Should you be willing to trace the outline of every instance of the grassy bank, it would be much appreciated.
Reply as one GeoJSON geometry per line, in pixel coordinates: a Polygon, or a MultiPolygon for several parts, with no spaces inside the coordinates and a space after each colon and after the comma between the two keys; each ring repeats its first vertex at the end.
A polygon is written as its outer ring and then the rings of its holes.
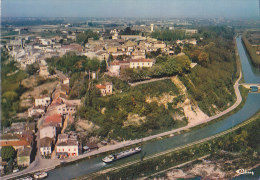
{"type": "Polygon", "coordinates": [[[182,163],[188,161],[196,159],[209,153],[214,154],[222,150],[226,151],[235,152],[241,153],[242,157],[250,160],[250,161],[240,165],[240,167],[245,168],[251,166],[255,164],[259,161],[259,157],[253,155],[254,153],[259,151],[259,143],[255,141],[255,135],[258,135],[257,129],[260,125],[260,112],[259,112],[248,120],[240,124],[234,128],[221,133],[213,137],[208,138],[204,141],[193,143],[184,147],[175,149],[168,153],[162,154],[164,155],[148,158],[143,159],[143,161],[139,160],[128,165],[127,164],[117,168],[113,168],[100,172],[95,173],[86,177],[81,177],[80,179],[90,178],[95,179],[116,179],[120,178],[124,179],[129,178],[135,179],[139,177],[149,176],[149,174],[163,170],[182,163]]]}
{"type": "Polygon", "coordinates": [[[259,57],[256,53],[256,49],[253,47],[252,46],[249,42],[246,37],[246,36],[245,32],[242,37],[242,41],[245,46],[245,48],[252,61],[252,62],[256,67],[260,67],[260,55],[259,57]]]}

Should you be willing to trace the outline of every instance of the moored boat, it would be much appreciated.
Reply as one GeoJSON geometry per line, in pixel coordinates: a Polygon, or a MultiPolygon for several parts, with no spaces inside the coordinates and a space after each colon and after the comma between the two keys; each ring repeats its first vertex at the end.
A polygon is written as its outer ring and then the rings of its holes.
{"type": "Polygon", "coordinates": [[[135,147],[137,148],[132,148],[128,150],[117,153],[112,155],[106,156],[106,157],[101,160],[106,163],[110,163],[123,158],[126,157],[130,156],[137,153],[141,152],[141,147],[135,147]]]}
{"type": "Polygon", "coordinates": [[[41,179],[47,177],[48,174],[45,172],[37,172],[39,173],[35,173],[34,176],[35,179],[41,179]]]}

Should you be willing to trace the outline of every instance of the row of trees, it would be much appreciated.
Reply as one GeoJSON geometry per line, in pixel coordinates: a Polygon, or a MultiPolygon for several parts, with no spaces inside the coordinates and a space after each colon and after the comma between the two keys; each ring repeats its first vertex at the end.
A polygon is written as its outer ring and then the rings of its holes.
{"type": "Polygon", "coordinates": [[[162,41],[172,41],[181,40],[191,37],[186,35],[184,30],[162,30],[160,31],[155,31],[151,33],[151,37],[155,38],[162,41]]]}

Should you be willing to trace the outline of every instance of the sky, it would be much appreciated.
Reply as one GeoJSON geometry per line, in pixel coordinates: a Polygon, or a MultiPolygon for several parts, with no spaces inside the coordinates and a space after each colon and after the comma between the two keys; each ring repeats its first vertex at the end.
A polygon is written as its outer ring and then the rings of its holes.
{"type": "Polygon", "coordinates": [[[242,18],[259,17],[259,0],[2,0],[1,9],[2,17],[171,17],[176,18],[185,17],[208,18],[220,17],[229,18],[242,18]]]}

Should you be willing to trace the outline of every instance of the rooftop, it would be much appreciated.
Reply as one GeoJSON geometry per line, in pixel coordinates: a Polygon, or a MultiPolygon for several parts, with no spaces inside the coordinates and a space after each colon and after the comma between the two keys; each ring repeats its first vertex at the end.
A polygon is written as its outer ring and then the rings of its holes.
{"type": "Polygon", "coordinates": [[[153,62],[153,60],[151,59],[131,59],[130,62],[153,62]]]}
{"type": "Polygon", "coordinates": [[[56,124],[61,123],[62,123],[62,116],[59,114],[56,114],[49,116],[45,118],[44,123],[58,123],[56,124]]]}
{"type": "Polygon", "coordinates": [[[27,141],[23,140],[15,140],[13,141],[1,141],[0,144],[1,147],[6,146],[28,146],[31,144],[27,141]]]}
{"type": "Polygon", "coordinates": [[[19,149],[17,153],[18,158],[19,157],[26,156],[30,156],[31,152],[31,148],[27,147],[23,148],[25,149],[19,149]]]}
{"type": "Polygon", "coordinates": [[[53,142],[53,138],[46,137],[41,139],[40,140],[40,147],[47,147],[51,146],[52,142],[53,142]]]}
{"type": "Polygon", "coordinates": [[[98,84],[95,86],[99,89],[105,89],[106,87],[107,86],[100,84],[98,84]]]}

